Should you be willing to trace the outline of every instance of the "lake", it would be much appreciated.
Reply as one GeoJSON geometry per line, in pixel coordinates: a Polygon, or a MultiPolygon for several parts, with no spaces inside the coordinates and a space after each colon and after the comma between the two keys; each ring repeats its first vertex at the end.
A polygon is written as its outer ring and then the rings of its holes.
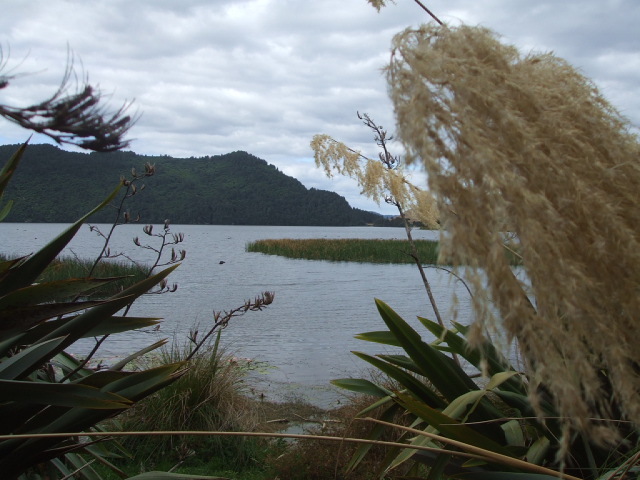
{"type": "MultiPolygon", "coordinates": [[[[264,291],[275,291],[275,302],[263,311],[253,312],[232,320],[222,334],[222,343],[229,352],[267,367],[254,371],[252,381],[256,388],[270,398],[281,400],[301,397],[313,403],[325,406],[339,400],[341,393],[329,385],[330,379],[359,375],[367,365],[350,353],[353,349],[373,354],[393,352],[392,348],[353,339],[354,334],[385,329],[374,305],[374,297],[386,302],[423,334],[428,334],[416,320],[417,315],[435,319],[417,269],[412,265],[390,265],[298,260],[244,251],[246,244],[254,240],[272,238],[332,238],[405,239],[403,228],[349,227],[303,227],[171,225],[171,232],[184,234],[184,242],[178,247],[187,250],[186,260],[168,279],[179,286],[175,293],[145,296],[135,303],[130,315],[163,317],[163,322],[158,330],[139,331],[111,336],[96,356],[107,363],[163,338],[184,342],[190,329],[197,325],[202,333],[212,321],[212,312],[234,308],[264,291]]],[[[59,233],[66,226],[57,224],[0,224],[1,252],[9,254],[27,254],[36,251],[59,233]]],[[[457,295],[458,320],[467,324],[471,317],[469,297],[461,283],[445,271],[429,268],[427,273],[444,320],[451,318],[452,295],[457,295]]],[[[111,253],[124,252],[139,261],[151,261],[150,252],[136,247],[131,240],[137,235],[144,244],[147,239],[140,224],[119,226],[111,243],[111,253]]],[[[100,238],[85,225],[64,252],[84,258],[94,258],[101,249],[100,238]]],[[[87,354],[94,342],[88,339],[73,346],[72,353],[87,354]]],[[[414,230],[415,239],[438,239],[438,232],[414,230]]]]}

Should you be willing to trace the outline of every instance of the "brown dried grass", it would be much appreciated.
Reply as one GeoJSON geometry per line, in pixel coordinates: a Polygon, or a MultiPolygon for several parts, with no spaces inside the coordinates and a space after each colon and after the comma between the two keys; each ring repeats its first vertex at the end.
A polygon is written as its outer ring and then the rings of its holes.
{"type": "Polygon", "coordinates": [[[391,63],[387,72],[400,137],[406,147],[409,163],[421,162],[428,173],[430,190],[436,196],[444,228],[440,253],[463,265],[476,288],[487,295],[476,295],[476,335],[493,322],[488,313],[489,302],[493,301],[501,313],[500,327],[519,342],[534,382],[541,382],[551,392],[562,414],[572,419],[572,426],[588,431],[601,441],[614,440],[613,430],[589,418],[610,418],[612,403],[621,408],[621,416],[640,425],[640,348],[634,328],[639,312],[640,258],[638,188],[640,184],[639,143],[629,124],[600,94],[594,84],[567,62],[549,53],[522,55],[515,47],[503,44],[492,31],[478,27],[441,27],[428,25],[416,30],[406,30],[395,37],[391,63]],[[524,286],[515,279],[504,256],[500,232],[507,230],[517,233],[536,306],[524,294],[524,286]]]}

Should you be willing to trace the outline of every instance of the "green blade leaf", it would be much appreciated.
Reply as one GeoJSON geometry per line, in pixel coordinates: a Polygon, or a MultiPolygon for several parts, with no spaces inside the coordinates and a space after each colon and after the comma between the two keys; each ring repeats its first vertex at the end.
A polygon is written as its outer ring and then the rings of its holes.
{"type": "Polygon", "coordinates": [[[2,208],[0,211],[0,222],[2,222],[7,216],[10,212],[12,208],[14,203],[13,200],[9,200],[2,208]]]}
{"type": "Polygon", "coordinates": [[[53,337],[68,336],[67,346],[85,336],[90,331],[104,322],[108,322],[116,312],[150,289],[171,273],[171,272],[180,265],[174,265],[152,276],[137,283],[123,291],[113,296],[102,304],[94,307],[61,326],[43,338],[45,340],[53,337]]]}
{"type": "Polygon", "coordinates": [[[539,465],[542,465],[543,462],[547,457],[548,452],[550,448],[550,442],[549,438],[544,436],[539,438],[533,443],[529,449],[526,454],[526,460],[531,463],[539,465]]]}
{"type": "Polygon", "coordinates": [[[157,349],[161,347],[167,343],[166,338],[155,343],[137,351],[118,362],[112,366],[109,370],[117,371],[122,369],[130,362],[140,357],[145,354],[157,349]]]}
{"type": "Polygon", "coordinates": [[[6,359],[0,363],[0,379],[9,380],[15,380],[25,376],[39,368],[41,368],[45,361],[53,356],[65,339],[65,337],[51,339],[51,340],[33,345],[6,359]]]}
{"type": "Polygon", "coordinates": [[[499,443],[488,437],[477,432],[470,427],[449,416],[406,394],[398,393],[399,403],[407,409],[441,432],[443,436],[481,448],[505,455],[511,456],[510,452],[499,443]]]}
{"type": "Polygon", "coordinates": [[[167,364],[139,372],[135,372],[131,375],[119,379],[107,385],[103,388],[117,393],[133,400],[137,400],[154,392],[160,388],[176,379],[184,373],[185,362],[179,362],[177,363],[167,364]]]}
{"type": "Polygon", "coordinates": [[[514,419],[507,422],[501,425],[501,427],[505,433],[505,438],[509,446],[514,446],[525,447],[525,442],[524,433],[521,425],[519,421],[514,419]]]}
{"type": "Polygon", "coordinates": [[[420,370],[410,358],[404,355],[378,355],[378,357],[392,364],[400,367],[417,374],[422,376],[422,372],[420,370]]]}
{"type": "MultiPolygon", "coordinates": [[[[417,319],[435,336],[444,340],[452,351],[466,360],[479,370],[482,369],[481,361],[486,360],[486,367],[488,375],[492,376],[499,372],[507,370],[514,370],[513,368],[503,355],[499,352],[491,342],[485,342],[480,348],[472,348],[463,335],[467,333],[468,328],[462,325],[456,324],[457,332],[445,329],[437,323],[422,317],[417,319]]],[[[526,391],[524,385],[520,379],[515,378],[506,383],[504,388],[519,393],[523,393],[526,391]]]]}
{"type": "MultiPolygon", "coordinates": [[[[55,317],[83,310],[104,303],[103,301],[88,301],[86,302],[71,302],[65,303],[61,302],[2,308],[0,310],[0,332],[6,335],[9,332],[24,332],[38,324],[55,317]]],[[[22,342],[26,341],[21,337],[22,342]]]]}
{"type": "Polygon", "coordinates": [[[20,258],[11,259],[3,261],[0,261],[0,279],[1,281],[3,275],[16,265],[20,263],[22,261],[28,257],[18,257],[20,258]]]}
{"type": "Polygon", "coordinates": [[[398,382],[416,397],[438,408],[444,408],[446,404],[439,395],[419,380],[414,376],[395,366],[376,357],[360,352],[353,352],[355,355],[371,364],[398,382]]]}
{"type": "Polygon", "coordinates": [[[79,407],[93,409],[118,409],[127,408],[133,403],[122,396],[109,392],[104,392],[99,389],[85,385],[50,383],[43,383],[28,381],[7,380],[1,379],[0,384],[0,401],[17,402],[27,404],[61,406],[68,407],[79,407]]]}
{"type": "MultiPolygon", "coordinates": [[[[358,447],[356,451],[345,468],[345,472],[348,473],[352,472],[362,461],[372,447],[372,444],[363,444],[358,447]]],[[[382,421],[392,422],[394,417],[397,415],[400,410],[400,406],[394,402],[384,411],[380,417],[382,421]]],[[[378,440],[387,430],[385,426],[378,424],[374,424],[373,428],[367,436],[367,439],[372,440],[378,440]]],[[[385,469],[391,458],[391,455],[389,461],[385,464],[380,465],[380,470],[385,469]]]]}
{"type": "Polygon", "coordinates": [[[174,270],[180,266],[180,264],[176,264],[163,270],[156,274],[146,278],[110,298],[120,298],[135,295],[136,297],[145,293],[169,275],[174,270]]]}
{"type": "MultiPolygon", "coordinates": [[[[55,356],[52,360],[52,364],[62,369],[62,373],[65,375],[79,368],[80,366],[80,361],[69,353],[62,351],[55,356]]],[[[86,377],[94,374],[95,372],[83,366],[76,374],[78,376],[69,380],[74,382],[75,378],[86,377]]]]}
{"type": "Polygon", "coordinates": [[[76,453],[67,453],[64,457],[67,463],[68,462],[74,471],[69,473],[73,476],[77,476],[83,480],[105,480],[101,476],[96,473],[91,466],[91,461],[84,458],[80,455],[76,453]]]}
{"type": "Polygon", "coordinates": [[[401,347],[401,345],[396,338],[391,332],[387,331],[374,331],[370,332],[367,332],[355,335],[354,338],[361,340],[377,343],[399,347],[401,347]]]}
{"type": "MultiPolygon", "coordinates": [[[[165,365],[146,371],[127,374],[123,372],[98,372],[92,376],[107,378],[116,380],[107,382],[99,390],[119,395],[133,402],[137,401],[176,380],[184,371],[182,363],[165,365]]],[[[20,433],[38,433],[71,432],[82,431],[119,412],[124,408],[107,409],[71,408],[56,407],[42,410],[25,422],[20,433]]],[[[10,440],[0,443],[0,448],[10,448],[15,456],[21,458],[27,455],[32,456],[57,444],[60,440],[48,438],[35,438],[24,440],[10,440]]],[[[90,378],[85,381],[74,384],[80,386],[89,386],[90,378]]]]}
{"type": "Polygon", "coordinates": [[[0,309],[17,306],[30,305],[55,301],[81,294],[117,280],[123,277],[113,277],[109,278],[79,278],[60,280],[35,284],[18,289],[5,296],[0,299],[0,309]]]}
{"type": "MultiPolygon", "coordinates": [[[[133,317],[114,316],[107,319],[107,320],[96,325],[84,334],[83,338],[90,337],[97,337],[109,334],[114,334],[157,325],[161,319],[157,318],[133,317]]],[[[36,326],[15,340],[14,344],[24,344],[35,343],[52,332],[68,322],[72,321],[76,317],[67,317],[59,320],[52,320],[36,326]]],[[[91,302],[97,305],[104,303],[103,301],[91,302]]],[[[0,345],[0,348],[4,345],[3,341],[0,345]]]]}
{"type": "Polygon", "coordinates": [[[344,379],[339,379],[331,380],[330,383],[341,388],[364,394],[382,398],[390,395],[392,393],[368,380],[364,379],[358,379],[346,378],[344,379]]]}
{"type": "Polygon", "coordinates": [[[381,300],[375,299],[376,305],[381,316],[390,331],[395,335],[402,347],[420,370],[422,374],[429,379],[440,393],[450,401],[471,390],[478,390],[477,386],[473,381],[453,360],[422,340],[419,334],[412,328],[392,309],[381,300]]]}
{"type": "Polygon", "coordinates": [[[0,198],[1,198],[7,185],[15,171],[28,144],[28,142],[23,143],[9,159],[4,166],[0,172],[0,198]]]}

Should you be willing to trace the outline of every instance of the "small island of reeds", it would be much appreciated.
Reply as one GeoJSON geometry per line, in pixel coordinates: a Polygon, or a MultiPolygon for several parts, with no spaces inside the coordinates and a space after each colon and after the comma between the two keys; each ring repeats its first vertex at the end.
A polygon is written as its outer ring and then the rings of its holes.
{"type": "MultiPolygon", "coordinates": [[[[407,264],[414,263],[414,259],[410,255],[410,248],[407,240],[369,239],[265,239],[249,243],[245,249],[249,252],[256,252],[293,258],[312,260],[344,261],[366,263],[382,263],[407,264]]],[[[433,240],[415,240],[415,245],[422,263],[433,264],[437,263],[438,251],[438,242],[433,240]]]]}
{"type": "MultiPolygon", "coordinates": [[[[251,242],[246,245],[246,251],[275,255],[298,259],[344,262],[403,264],[411,264],[415,262],[410,253],[410,247],[407,240],[389,239],[265,239],[251,242]]],[[[439,242],[435,240],[413,240],[422,264],[434,265],[438,263],[438,250],[439,242]]],[[[513,266],[521,265],[521,258],[513,246],[505,248],[505,254],[513,266]]]]}

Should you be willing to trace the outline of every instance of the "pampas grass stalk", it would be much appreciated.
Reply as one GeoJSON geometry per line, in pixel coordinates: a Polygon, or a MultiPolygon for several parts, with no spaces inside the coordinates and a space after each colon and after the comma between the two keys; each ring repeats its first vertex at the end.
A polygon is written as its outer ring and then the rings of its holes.
{"type": "Polygon", "coordinates": [[[400,139],[406,148],[408,164],[421,164],[428,174],[430,191],[436,196],[443,225],[440,253],[463,267],[476,290],[487,294],[474,296],[478,319],[473,330],[478,341],[486,325],[496,327],[518,341],[528,365],[533,385],[542,383],[564,415],[572,419],[572,427],[585,431],[601,442],[616,442],[616,428],[589,421],[589,417],[629,419],[640,426],[640,349],[633,330],[640,310],[640,246],[638,197],[640,144],[629,123],[603,97],[593,83],[565,61],[549,53],[523,55],[513,46],[506,45],[492,32],[482,27],[428,25],[397,34],[387,75],[400,139]],[[513,276],[502,250],[501,232],[517,233],[535,307],[528,301],[524,286],[513,276]],[[498,323],[488,315],[490,302],[495,302],[501,317],[498,323]]]}

